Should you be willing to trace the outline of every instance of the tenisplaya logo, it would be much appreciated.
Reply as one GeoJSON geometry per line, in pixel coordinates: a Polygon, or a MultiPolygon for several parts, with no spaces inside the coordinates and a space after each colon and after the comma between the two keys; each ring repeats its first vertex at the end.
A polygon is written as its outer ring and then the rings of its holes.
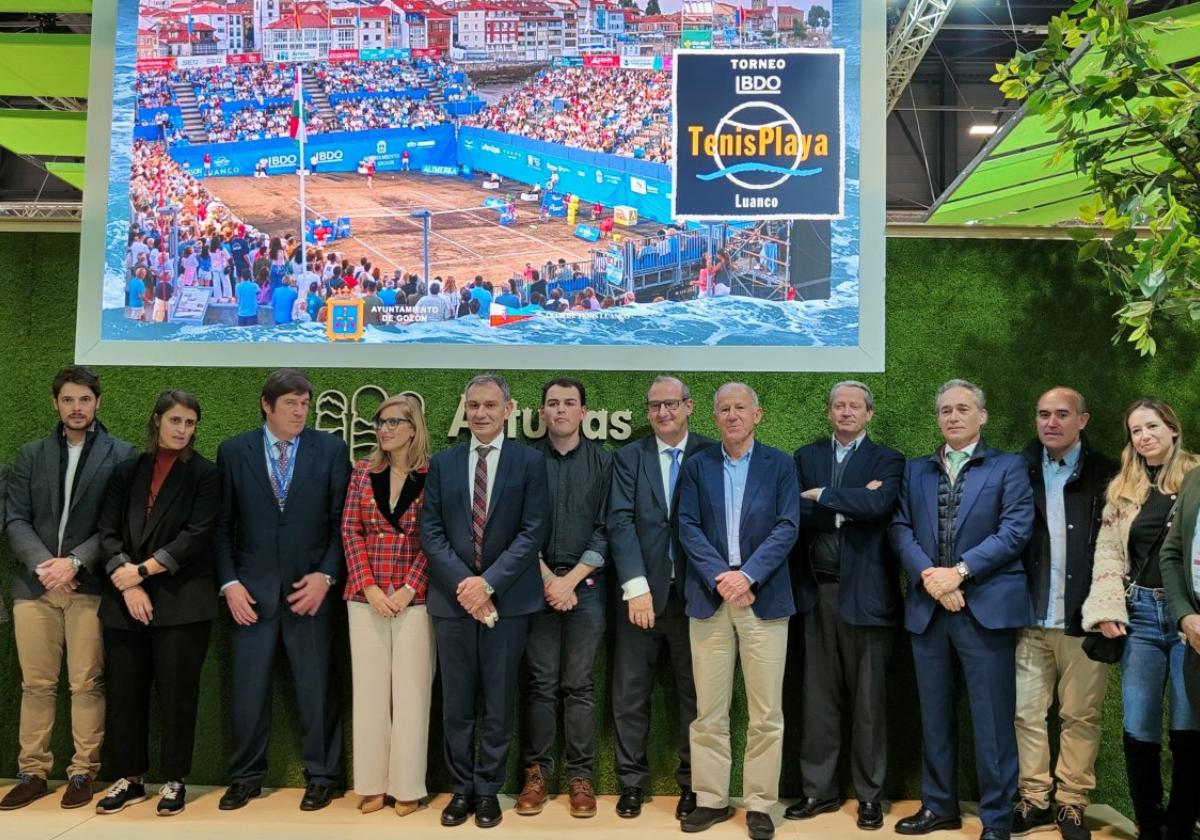
{"type": "Polygon", "coordinates": [[[681,50],[676,54],[675,93],[676,155],[673,196],[675,216],[688,219],[751,218],[833,219],[842,215],[844,157],[842,112],[843,56],[840,50],[681,50]]]}

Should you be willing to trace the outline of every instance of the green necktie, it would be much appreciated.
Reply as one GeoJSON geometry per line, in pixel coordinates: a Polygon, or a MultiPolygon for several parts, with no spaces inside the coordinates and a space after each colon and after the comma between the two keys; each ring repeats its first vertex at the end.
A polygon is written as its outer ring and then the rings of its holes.
{"type": "Polygon", "coordinates": [[[949,479],[951,484],[954,484],[963,466],[969,457],[967,451],[960,451],[946,450],[946,457],[949,468],[949,479]]]}

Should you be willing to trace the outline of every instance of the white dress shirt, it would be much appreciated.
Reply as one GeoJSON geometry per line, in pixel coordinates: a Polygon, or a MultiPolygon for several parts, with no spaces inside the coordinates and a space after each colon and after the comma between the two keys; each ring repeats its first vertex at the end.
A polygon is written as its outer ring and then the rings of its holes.
{"type": "Polygon", "coordinates": [[[500,450],[504,440],[504,435],[500,434],[488,444],[482,444],[472,433],[470,441],[467,482],[473,499],[475,476],[475,472],[479,457],[478,447],[484,445],[492,446],[492,450],[486,456],[487,467],[486,496],[487,510],[490,514],[492,496],[500,455],[500,450]]]}

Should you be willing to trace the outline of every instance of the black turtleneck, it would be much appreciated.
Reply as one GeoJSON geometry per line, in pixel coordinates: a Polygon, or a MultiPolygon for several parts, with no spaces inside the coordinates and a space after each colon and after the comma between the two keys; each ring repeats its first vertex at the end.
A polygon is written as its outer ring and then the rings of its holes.
{"type": "Polygon", "coordinates": [[[1171,496],[1163,493],[1156,485],[1160,467],[1150,467],[1149,472],[1152,486],[1148,497],[1130,527],[1128,546],[1129,561],[1131,570],[1136,570],[1134,581],[1137,585],[1149,588],[1159,588],[1163,586],[1159,562],[1159,552],[1166,534],[1168,519],[1174,500],[1171,496]]]}

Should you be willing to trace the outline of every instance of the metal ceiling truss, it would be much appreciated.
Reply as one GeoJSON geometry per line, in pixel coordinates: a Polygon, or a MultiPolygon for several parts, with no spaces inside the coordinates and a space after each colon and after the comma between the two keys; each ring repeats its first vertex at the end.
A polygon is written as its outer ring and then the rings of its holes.
{"type": "Polygon", "coordinates": [[[909,0],[888,41],[886,60],[886,106],[888,115],[892,112],[943,24],[958,0],[909,0]]]}

